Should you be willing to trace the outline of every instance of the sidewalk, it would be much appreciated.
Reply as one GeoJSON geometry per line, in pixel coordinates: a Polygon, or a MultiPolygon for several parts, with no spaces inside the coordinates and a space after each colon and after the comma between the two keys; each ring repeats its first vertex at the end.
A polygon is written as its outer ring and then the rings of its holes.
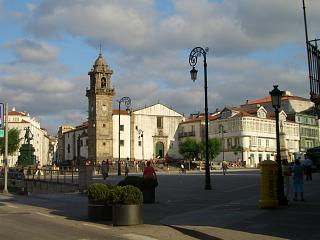
{"type": "MultiPolygon", "coordinates": [[[[164,175],[159,176],[161,183],[157,190],[157,203],[144,205],[144,224],[130,227],[112,227],[111,222],[91,223],[97,225],[110,226],[110,232],[128,236],[124,239],[144,240],[195,239],[207,240],[216,239],[234,239],[238,240],[259,239],[320,239],[320,173],[314,174],[312,182],[305,182],[305,196],[306,202],[294,202],[290,201],[288,206],[284,206],[271,210],[263,210],[258,208],[259,194],[259,172],[251,173],[244,178],[241,174],[234,174],[230,171],[230,176],[222,176],[216,172],[214,177],[213,190],[207,191],[199,188],[198,180],[202,182],[202,176],[190,175],[178,175],[174,176],[164,175]],[[181,186],[188,186],[188,188],[181,188],[181,186]],[[240,185],[239,179],[244,182],[240,185]],[[234,186],[231,190],[230,186],[234,186]]],[[[43,195],[32,195],[28,197],[17,196],[17,201],[35,206],[44,207],[51,209],[51,214],[59,215],[71,220],[87,222],[87,197],[83,194],[47,194],[43,195]]],[[[110,176],[109,182],[116,182],[122,177],[116,176],[110,176]]]]}

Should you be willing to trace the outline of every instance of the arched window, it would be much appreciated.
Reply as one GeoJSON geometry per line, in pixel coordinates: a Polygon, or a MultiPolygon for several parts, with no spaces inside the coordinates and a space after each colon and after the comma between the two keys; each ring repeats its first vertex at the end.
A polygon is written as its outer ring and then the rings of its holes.
{"type": "Polygon", "coordinates": [[[105,89],[106,87],[106,79],[103,77],[101,80],[101,88],[105,89]]]}

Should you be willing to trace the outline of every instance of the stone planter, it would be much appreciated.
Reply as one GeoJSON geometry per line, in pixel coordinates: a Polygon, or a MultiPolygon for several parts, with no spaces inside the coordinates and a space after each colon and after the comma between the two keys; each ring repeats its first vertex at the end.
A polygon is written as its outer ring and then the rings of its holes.
{"type": "Polygon", "coordinates": [[[111,221],[112,219],[112,205],[107,205],[102,203],[89,201],[88,206],[88,218],[89,220],[98,221],[111,221]]]}
{"type": "Polygon", "coordinates": [[[113,205],[113,214],[112,212],[113,217],[112,221],[114,226],[125,226],[143,224],[143,212],[142,205],[126,205],[117,204],[113,205]]]}
{"type": "Polygon", "coordinates": [[[147,188],[143,189],[143,203],[155,203],[155,187],[151,188],[147,188]]]}

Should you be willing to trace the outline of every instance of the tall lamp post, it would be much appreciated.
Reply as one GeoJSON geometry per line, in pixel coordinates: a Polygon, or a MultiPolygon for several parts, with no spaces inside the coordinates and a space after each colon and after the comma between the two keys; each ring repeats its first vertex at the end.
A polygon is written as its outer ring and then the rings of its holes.
{"type": "Polygon", "coordinates": [[[123,97],[119,100],[117,100],[117,101],[119,105],[119,120],[118,131],[119,129],[118,134],[118,176],[122,175],[121,174],[121,170],[120,157],[120,108],[122,103],[125,104],[126,108],[126,111],[130,111],[131,101],[132,100],[128,97],[123,97]]]}
{"type": "Polygon", "coordinates": [[[279,126],[279,111],[281,104],[281,96],[283,95],[283,91],[278,90],[278,85],[273,85],[274,89],[268,93],[271,95],[272,105],[275,110],[276,126],[276,152],[277,152],[276,156],[277,168],[278,168],[277,175],[277,193],[279,205],[287,205],[288,201],[285,195],[284,194],[284,184],[282,172],[282,165],[280,151],[280,147],[279,126]]]}
{"type": "Polygon", "coordinates": [[[144,161],[144,146],[143,135],[144,131],[140,129],[136,130],[138,131],[138,135],[139,141],[141,137],[141,141],[142,153],[142,161],[144,161]]]}
{"type": "Polygon", "coordinates": [[[220,130],[221,136],[222,153],[222,155],[223,153],[222,158],[224,162],[224,146],[225,148],[224,143],[224,133],[226,133],[225,129],[224,131],[224,127],[221,123],[221,125],[219,125],[220,129],[219,132],[220,130]]]}
{"type": "Polygon", "coordinates": [[[190,71],[191,76],[191,80],[195,81],[197,77],[197,72],[199,71],[195,69],[195,65],[197,64],[197,59],[202,55],[204,59],[204,81],[205,101],[205,190],[211,190],[210,173],[208,149],[208,110],[207,89],[207,68],[206,55],[209,50],[208,48],[204,49],[201,47],[195,47],[191,52],[189,58],[189,63],[192,68],[190,71]]]}

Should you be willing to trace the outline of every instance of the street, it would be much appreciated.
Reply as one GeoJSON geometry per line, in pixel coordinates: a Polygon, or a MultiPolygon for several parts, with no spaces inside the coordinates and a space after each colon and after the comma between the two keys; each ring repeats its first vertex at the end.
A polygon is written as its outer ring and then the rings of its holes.
{"type": "MultiPolygon", "coordinates": [[[[88,222],[87,217],[87,199],[85,195],[77,193],[61,194],[36,194],[28,196],[0,195],[0,214],[1,218],[0,233],[0,239],[19,239],[23,238],[32,239],[130,239],[134,240],[175,239],[309,239],[320,239],[319,227],[320,191],[318,187],[320,180],[319,174],[314,174],[313,182],[305,182],[305,194],[306,202],[290,202],[289,206],[285,206],[272,210],[262,210],[258,208],[260,174],[259,170],[250,170],[234,171],[230,170],[225,177],[220,171],[214,171],[211,176],[212,190],[204,190],[204,174],[199,172],[183,174],[175,173],[158,173],[159,185],[156,190],[156,204],[144,204],[144,224],[130,227],[113,227],[110,222],[88,222]]],[[[105,182],[115,183],[124,177],[112,175],[105,182]]],[[[99,177],[95,177],[95,181],[104,182],[99,177]]]]}

